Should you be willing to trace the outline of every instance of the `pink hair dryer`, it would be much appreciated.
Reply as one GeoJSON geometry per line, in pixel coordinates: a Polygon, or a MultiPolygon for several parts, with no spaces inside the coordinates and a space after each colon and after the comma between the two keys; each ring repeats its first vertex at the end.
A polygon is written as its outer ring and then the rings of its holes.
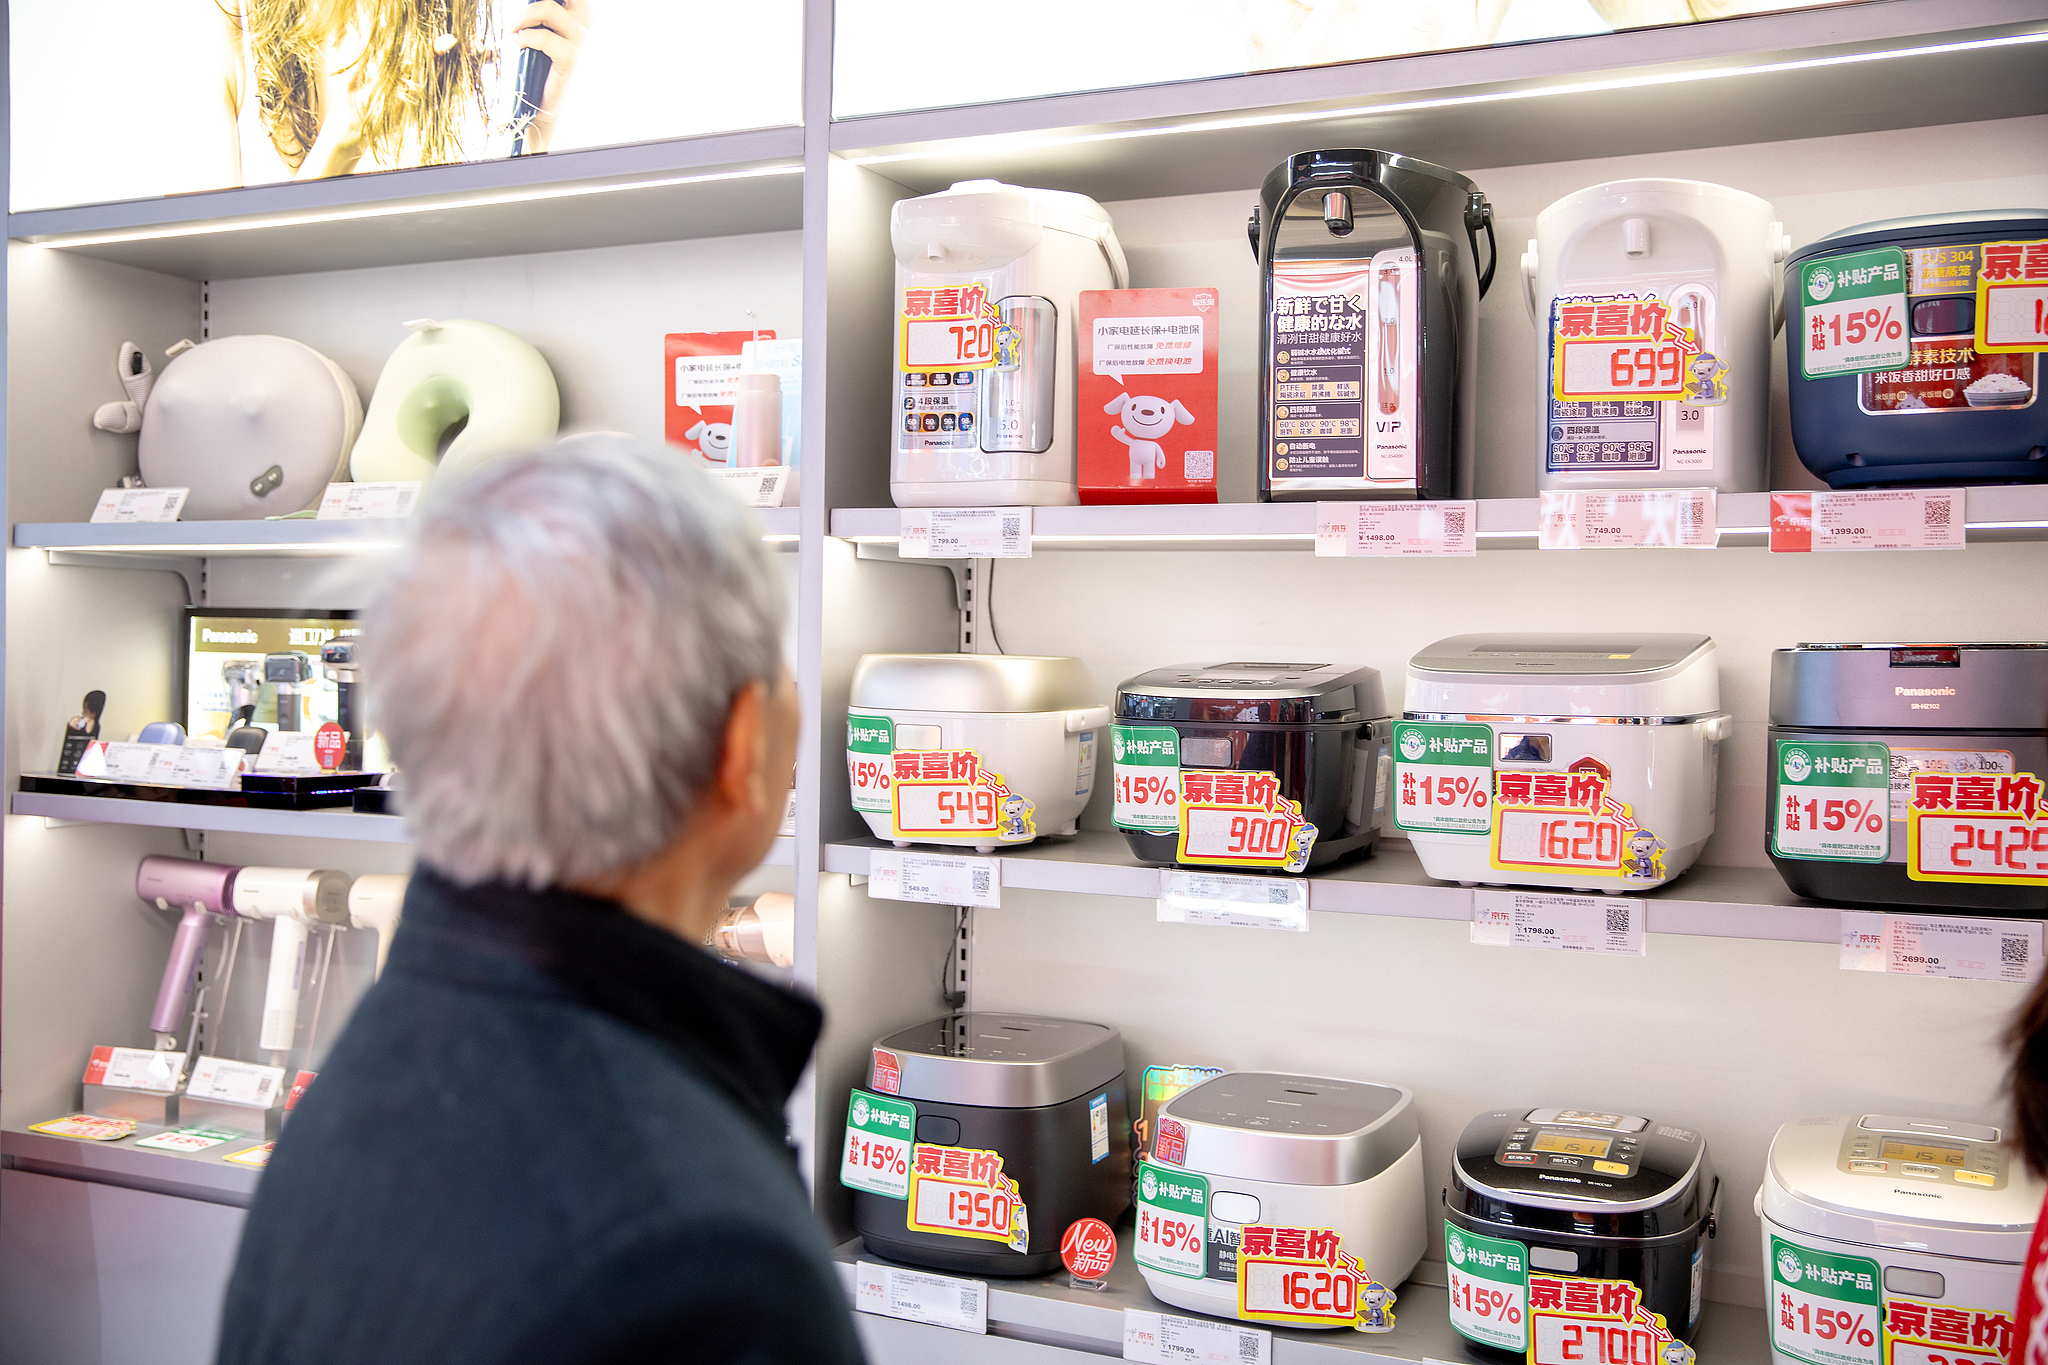
{"type": "Polygon", "coordinates": [[[236,918],[230,904],[238,866],[153,855],[145,858],[137,871],[137,895],[163,910],[182,909],[150,1022],[157,1050],[174,1051],[177,1045],[176,1033],[188,1001],[209,926],[208,917],[236,918]]]}

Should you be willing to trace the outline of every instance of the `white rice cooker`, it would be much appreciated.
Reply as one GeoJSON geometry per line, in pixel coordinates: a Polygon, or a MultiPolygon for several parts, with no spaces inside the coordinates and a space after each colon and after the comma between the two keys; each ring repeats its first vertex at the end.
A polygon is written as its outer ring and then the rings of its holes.
{"type": "Polygon", "coordinates": [[[2011,1339],[2022,1270],[2044,1188],[2004,1146],[1997,1127],[1868,1112],[1860,1116],[1803,1118],[1783,1125],[1773,1140],[1756,1203],[1769,1282],[1771,1346],[1775,1365],[2004,1365],[2019,1344],[2011,1339]]]}
{"type": "Polygon", "coordinates": [[[1725,494],[1765,490],[1772,334],[1779,323],[1780,264],[1792,246],[1768,201],[1739,190],[1689,179],[1635,179],[1598,184],[1568,195],[1543,210],[1521,263],[1529,312],[1539,331],[1537,375],[1540,388],[1537,483],[1539,489],[1711,487],[1725,494]]]}
{"type": "Polygon", "coordinates": [[[1075,435],[1078,295],[1083,290],[1125,288],[1129,271],[1107,212],[1085,195],[976,180],[894,204],[890,217],[897,297],[893,333],[896,367],[890,493],[899,507],[1069,505],[1078,502],[1075,435]]]}
{"type": "Polygon", "coordinates": [[[1517,634],[1457,636],[1429,645],[1410,661],[1404,719],[1394,727],[1394,815],[1431,877],[1457,882],[1570,888],[1616,894],[1660,886],[1689,868],[1714,830],[1718,746],[1732,731],[1732,717],[1720,709],[1714,641],[1699,634],[1517,634]]]}
{"type": "Polygon", "coordinates": [[[1348,1327],[1367,1321],[1382,1306],[1362,1301],[1362,1287],[1332,1289],[1303,1281],[1289,1299],[1286,1272],[1247,1274],[1240,1298],[1239,1250],[1247,1227],[1273,1230],[1276,1245],[1287,1245],[1278,1233],[1329,1229],[1370,1280],[1391,1291],[1408,1278],[1426,1247],[1421,1140],[1413,1093],[1405,1087],[1277,1073],[1232,1071],[1168,1099],[1158,1112],[1150,1157],[1140,1174],[1135,1257],[1151,1293],[1165,1303],[1210,1314],[1308,1327],[1348,1327]]]}
{"type": "Polygon", "coordinates": [[[852,681],[848,722],[847,757],[853,805],[876,836],[906,846],[915,843],[972,847],[982,853],[1029,842],[1040,834],[1072,834],[1093,789],[1098,736],[1110,719],[1109,709],[1095,702],[1095,683],[1081,660],[1072,657],[948,654],[875,654],[860,659],[852,681]]]}

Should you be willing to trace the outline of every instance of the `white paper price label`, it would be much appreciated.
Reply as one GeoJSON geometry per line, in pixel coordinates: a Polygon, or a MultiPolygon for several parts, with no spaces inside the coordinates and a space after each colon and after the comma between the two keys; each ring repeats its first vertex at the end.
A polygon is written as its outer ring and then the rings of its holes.
{"type": "Polygon", "coordinates": [[[1307,931],[1310,883],[1294,877],[1233,875],[1168,869],[1162,870],[1157,912],[1157,922],[1307,931]]]}
{"type": "Polygon", "coordinates": [[[1137,1309],[1125,1309],[1123,1359],[1165,1365],[1271,1365],[1272,1332],[1235,1324],[1137,1309]]]}
{"type": "Polygon", "coordinates": [[[1963,547],[1966,533],[1965,494],[1961,489],[1891,489],[1883,490],[1799,490],[1771,493],[1770,549],[1776,553],[1948,549],[1963,547]]]}
{"type": "Polygon", "coordinates": [[[99,750],[99,761],[93,762],[95,755],[90,749],[79,765],[79,776],[102,777],[109,781],[168,784],[183,746],[112,742],[106,742],[99,750]]]}
{"type": "Polygon", "coordinates": [[[1000,860],[990,857],[936,855],[895,850],[877,850],[870,857],[868,894],[873,898],[992,908],[1000,907],[1000,860]]]}
{"type": "Polygon", "coordinates": [[[247,755],[243,750],[205,746],[180,746],[167,779],[170,785],[222,789],[232,787],[240,774],[247,755]]]}
{"type": "Polygon", "coordinates": [[[1711,548],[1717,544],[1716,493],[1711,489],[1604,491],[1545,490],[1540,494],[1539,549],[1554,549],[1662,547],[1711,548]]]}
{"type": "Polygon", "coordinates": [[[857,1265],[855,1307],[861,1311],[927,1325],[986,1335],[988,1287],[984,1282],[860,1261],[857,1265]]]}
{"type": "Polygon", "coordinates": [[[99,524],[167,523],[177,521],[189,493],[187,488],[119,488],[105,490],[101,493],[89,521],[99,524]]]}
{"type": "Polygon", "coordinates": [[[1445,501],[1439,502],[1317,503],[1315,554],[1320,557],[1475,556],[1476,550],[1477,503],[1472,501],[1445,501]]]}
{"type": "Polygon", "coordinates": [[[267,736],[255,762],[255,771],[267,774],[318,775],[322,770],[314,749],[314,733],[309,731],[287,731],[277,730],[267,736]]]}
{"type": "Polygon", "coordinates": [[[283,1068],[253,1064],[212,1056],[202,1056],[194,1066],[185,1093],[189,1097],[255,1107],[268,1107],[276,1101],[282,1092],[284,1076],[283,1068]]]}
{"type": "Polygon", "coordinates": [[[330,483],[315,514],[318,520],[398,519],[411,516],[423,485],[419,480],[373,483],[330,483]]]}
{"type": "Polygon", "coordinates": [[[164,1094],[174,1091],[181,1075],[186,1053],[104,1046],[93,1049],[82,1079],[86,1085],[104,1085],[164,1094]]]}
{"type": "Polygon", "coordinates": [[[783,507],[796,486],[794,472],[785,465],[741,468],[712,468],[703,471],[724,490],[747,507],[761,509],[783,507]]]}
{"type": "Polygon", "coordinates": [[[904,509],[901,514],[899,556],[906,558],[1010,558],[1031,556],[1032,508],[904,509]]]}
{"type": "Polygon", "coordinates": [[[1641,956],[1646,953],[1644,903],[1636,898],[1568,895],[1537,892],[1475,891],[1472,942],[1492,946],[1518,946],[1580,952],[1641,956]]]}
{"type": "Polygon", "coordinates": [[[2025,984],[2038,980],[2041,970],[2042,927],[2040,921],[2000,920],[1846,911],[1841,915],[1841,969],[2025,984]]]}

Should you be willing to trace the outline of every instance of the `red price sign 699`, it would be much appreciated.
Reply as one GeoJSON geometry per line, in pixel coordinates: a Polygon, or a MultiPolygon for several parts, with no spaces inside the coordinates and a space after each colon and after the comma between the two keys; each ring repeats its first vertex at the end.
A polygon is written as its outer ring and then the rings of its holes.
{"type": "Polygon", "coordinates": [[[1566,340],[1562,343],[1557,385],[1560,395],[1568,400],[1612,396],[1660,399],[1681,397],[1685,389],[1684,353],[1677,344],[1633,339],[1566,340]]]}

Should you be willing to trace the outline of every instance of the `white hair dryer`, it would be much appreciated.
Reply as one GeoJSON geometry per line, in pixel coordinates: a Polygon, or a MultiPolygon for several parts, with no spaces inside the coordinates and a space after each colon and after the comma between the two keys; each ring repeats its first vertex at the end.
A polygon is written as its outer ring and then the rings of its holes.
{"type": "Polygon", "coordinates": [[[288,1052],[295,1038],[308,928],[316,924],[348,926],[348,897],[353,878],[345,872],[327,870],[245,867],[237,874],[232,889],[232,908],[241,918],[273,921],[273,940],[258,1046],[269,1052],[288,1052]]]}
{"type": "Polygon", "coordinates": [[[378,937],[376,973],[380,977],[387,960],[391,938],[401,916],[403,904],[410,876],[401,874],[367,874],[356,878],[348,893],[347,908],[349,922],[353,927],[374,930],[378,937]]]}
{"type": "Polygon", "coordinates": [[[769,892],[761,895],[752,904],[731,909],[713,930],[708,946],[726,959],[789,968],[795,963],[794,897],[786,893],[769,892]]]}

